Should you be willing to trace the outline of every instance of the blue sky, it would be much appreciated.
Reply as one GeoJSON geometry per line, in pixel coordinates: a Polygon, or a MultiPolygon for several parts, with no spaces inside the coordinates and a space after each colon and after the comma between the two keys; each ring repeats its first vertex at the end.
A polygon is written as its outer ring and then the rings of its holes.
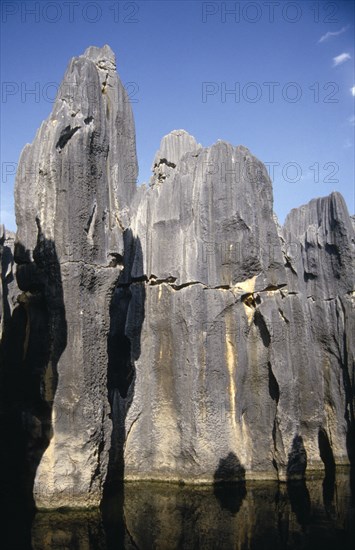
{"type": "Polygon", "coordinates": [[[22,147],[33,140],[36,130],[51,111],[54,93],[62,78],[70,58],[81,54],[88,46],[109,44],[116,54],[118,72],[131,97],[136,126],[140,182],[149,180],[151,164],[162,137],[174,129],[185,128],[205,147],[221,139],[246,146],[269,167],[274,187],[274,209],[282,223],[290,209],[334,190],[340,191],[346,199],[350,213],[354,213],[354,10],[352,1],[269,1],[210,2],[190,1],[82,1],[64,2],[2,1],[1,6],[1,75],[2,87],[1,110],[1,222],[15,230],[13,195],[14,173],[22,147]]]}

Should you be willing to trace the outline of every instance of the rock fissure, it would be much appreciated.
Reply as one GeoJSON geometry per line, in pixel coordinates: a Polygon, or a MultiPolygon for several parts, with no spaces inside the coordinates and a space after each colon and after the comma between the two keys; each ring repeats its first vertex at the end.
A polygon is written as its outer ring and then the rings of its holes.
{"type": "Polygon", "coordinates": [[[72,128],[69,124],[62,131],[56,144],[56,148],[60,153],[64,148],[68,142],[73,136],[81,127],[80,126],[76,126],[72,128]]]}
{"type": "MultiPolygon", "coordinates": [[[[111,269],[119,264],[119,262],[114,262],[110,261],[109,265],[105,265],[92,263],[84,260],[63,260],[59,262],[61,266],[63,266],[72,264],[83,265],[97,269],[111,269]]],[[[109,256],[116,257],[116,256],[120,257],[120,255],[118,254],[110,253],[109,256]]]]}
{"type": "Polygon", "coordinates": [[[172,162],[170,162],[166,159],[160,159],[159,162],[154,165],[154,168],[158,168],[162,165],[165,165],[172,168],[176,168],[176,164],[175,164],[172,162]]]}
{"type": "Polygon", "coordinates": [[[221,141],[204,148],[184,130],[174,130],[162,139],[152,164],[150,184],[138,187],[134,123],[129,99],[115,70],[115,57],[110,47],[91,47],[70,63],[63,81],[76,83],[76,97],[57,97],[51,114],[21,156],[15,183],[16,237],[0,229],[0,331],[1,335],[0,410],[6,454],[1,463],[5,472],[18,466],[13,478],[26,480],[38,508],[98,506],[105,488],[118,481],[146,479],[216,482],[255,478],[289,480],[304,477],[310,469],[332,472],[333,465],[354,462],[354,276],[354,227],[341,194],[335,192],[292,210],[281,228],[272,212],[272,184],[265,167],[247,148],[221,141]],[[251,166],[235,177],[236,166],[251,166]],[[21,460],[11,461],[21,446],[21,460]]]}
{"type": "Polygon", "coordinates": [[[139,412],[135,419],[132,422],[127,432],[125,438],[124,447],[125,449],[128,442],[130,434],[134,426],[140,417],[142,413],[140,412],[139,412]]]}
{"type": "Polygon", "coordinates": [[[92,237],[93,227],[93,226],[95,222],[95,217],[97,205],[96,206],[96,202],[94,205],[87,224],[87,227],[84,229],[87,234],[87,235],[92,237]]]}

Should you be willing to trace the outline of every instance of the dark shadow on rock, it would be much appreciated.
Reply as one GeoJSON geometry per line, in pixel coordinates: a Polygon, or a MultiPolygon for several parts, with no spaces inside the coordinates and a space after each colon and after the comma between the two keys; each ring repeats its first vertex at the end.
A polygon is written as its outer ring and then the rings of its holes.
{"type": "MultiPolygon", "coordinates": [[[[11,264],[13,263],[13,256],[11,248],[5,244],[5,231],[3,228],[3,233],[0,237],[0,264],[1,284],[0,299],[2,296],[2,306],[1,310],[3,318],[2,323],[3,327],[7,327],[10,321],[11,316],[10,309],[8,301],[8,287],[12,282],[14,278],[13,276],[13,272],[11,268],[11,264]]],[[[1,231],[1,225],[0,228],[1,231]]]]}
{"type": "Polygon", "coordinates": [[[266,324],[262,314],[261,313],[258,309],[256,311],[255,309],[254,320],[254,324],[259,330],[260,335],[263,343],[266,348],[269,348],[271,340],[269,331],[266,324]]]}
{"type": "Polygon", "coordinates": [[[355,466],[353,463],[350,468],[350,485],[351,495],[352,507],[355,508],[355,466]]]}
{"type": "Polygon", "coordinates": [[[22,537],[19,545],[29,543],[29,529],[34,510],[33,487],[37,468],[53,434],[51,420],[53,403],[58,381],[57,365],[66,345],[67,331],[60,266],[56,251],[55,243],[44,236],[37,219],[38,233],[37,243],[33,253],[33,262],[30,258],[30,254],[20,242],[16,243],[14,257],[17,264],[16,276],[18,285],[22,292],[18,297],[18,302],[11,316],[6,323],[1,344],[0,413],[0,427],[2,435],[2,442],[0,454],[0,470],[2,491],[5,508],[8,512],[8,528],[13,546],[15,536],[22,537]]]}
{"type": "Polygon", "coordinates": [[[287,474],[287,480],[294,479],[299,480],[304,478],[307,465],[307,456],[306,451],[304,447],[303,440],[302,436],[297,434],[293,440],[291,449],[288,455],[287,474]]]}
{"type": "Polygon", "coordinates": [[[355,412],[354,407],[355,385],[354,368],[353,364],[349,358],[348,347],[352,348],[349,344],[348,339],[354,338],[352,334],[347,334],[344,329],[343,338],[343,343],[344,361],[340,364],[343,375],[343,385],[346,399],[344,416],[347,426],[346,443],[348,456],[350,464],[350,485],[353,505],[355,506],[355,412]],[[349,371],[352,364],[352,376],[349,371]]]}
{"type": "Polygon", "coordinates": [[[123,544],[125,529],[123,522],[123,512],[124,494],[123,490],[124,470],[124,449],[126,434],[126,417],[133,400],[135,383],[135,363],[141,354],[140,343],[142,327],[144,319],[145,297],[145,277],[143,277],[143,261],[141,244],[138,237],[134,237],[131,230],[127,229],[124,233],[124,268],[120,275],[112,296],[110,307],[110,327],[107,344],[108,362],[108,397],[111,408],[112,432],[108,471],[104,489],[102,507],[109,546],[115,540],[123,544]]]}
{"type": "Polygon", "coordinates": [[[279,403],[280,393],[279,385],[273,372],[272,367],[270,362],[268,362],[268,384],[269,394],[272,400],[276,402],[277,405],[279,403]]]}
{"type": "Polygon", "coordinates": [[[218,501],[222,509],[226,509],[233,515],[237,514],[246,495],[245,470],[235,453],[231,452],[224,458],[220,459],[218,467],[214,474],[214,494],[218,501]]]}

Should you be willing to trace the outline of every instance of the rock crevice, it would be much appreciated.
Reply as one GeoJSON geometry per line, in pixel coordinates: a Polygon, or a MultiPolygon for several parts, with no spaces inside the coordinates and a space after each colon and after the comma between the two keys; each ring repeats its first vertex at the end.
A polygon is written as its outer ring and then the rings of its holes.
{"type": "MultiPolygon", "coordinates": [[[[99,504],[104,490],[124,480],[158,480],[216,484],[228,480],[266,479],[293,480],[318,470],[329,476],[337,466],[354,462],[354,292],[354,223],[340,194],[336,192],[292,210],[281,228],[273,212],[272,184],[265,166],[246,148],[221,141],[204,148],[184,130],[175,130],[163,138],[154,159],[150,184],[136,187],[137,167],[134,124],[128,97],[117,75],[114,55],[109,46],[88,48],[84,54],[71,60],[49,118],[43,122],[33,142],[21,154],[15,189],[17,235],[0,231],[1,279],[1,326],[0,417],[3,427],[9,423],[14,434],[6,433],[8,448],[22,457],[14,466],[23,473],[38,507],[90,506],[99,504]],[[18,375],[22,381],[22,391],[14,396],[14,379],[18,375]],[[30,472],[24,473],[25,461],[31,464],[30,472]]],[[[10,457],[3,455],[2,464],[8,467],[10,457]]]]}

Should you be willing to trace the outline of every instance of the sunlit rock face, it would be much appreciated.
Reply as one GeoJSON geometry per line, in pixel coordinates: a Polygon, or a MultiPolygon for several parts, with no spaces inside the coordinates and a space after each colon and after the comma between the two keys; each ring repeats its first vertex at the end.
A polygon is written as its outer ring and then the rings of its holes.
{"type": "Polygon", "coordinates": [[[115,71],[115,56],[107,46],[88,50],[70,62],[50,117],[42,124],[32,145],[27,144],[21,156],[15,190],[17,233],[12,257],[11,245],[2,266],[2,318],[4,373],[1,394],[4,403],[14,402],[21,434],[27,483],[38,507],[87,506],[99,504],[104,487],[120,480],[169,480],[207,483],[248,479],[298,479],[312,469],[333,473],[335,464],[347,464],[351,458],[354,428],[354,229],[342,197],[337,192],[292,211],[281,229],[273,212],[272,184],[265,167],[245,146],[233,146],[221,140],[206,149],[184,130],[175,130],[163,138],[154,160],[149,185],[136,186],[137,171],[134,124],[127,95],[115,71]],[[21,393],[16,390],[16,378],[21,379],[21,393]],[[16,260],[16,284],[11,280],[16,260]]]}
{"type": "Polygon", "coordinates": [[[21,156],[15,188],[16,218],[18,227],[15,249],[18,283],[26,299],[27,329],[31,335],[31,312],[40,295],[45,317],[43,325],[49,348],[45,352],[40,373],[34,363],[40,350],[30,344],[26,352],[34,376],[40,378],[36,405],[31,404],[27,413],[42,435],[47,440],[40,444],[42,456],[37,457],[38,467],[35,473],[34,495],[37,506],[52,507],[75,504],[86,506],[99,503],[107,469],[111,430],[110,409],[107,388],[107,338],[110,324],[109,315],[111,296],[121,270],[124,251],[123,234],[129,222],[129,205],[134,192],[137,173],[134,126],[128,97],[115,71],[115,57],[109,47],[92,48],[70,62],[50,116],[41,126],[32,144],[26,146],[21,156]]]}
{"type": "MultiPolygon", "coordinates": [[[[329,196],[313,200],[305,206],[292,210],[286,219],[282,233],[282,244],[292,241],[296,244],[297,254],[286,253],[287,279],[287,293],[283,308],[283,315],[293,323],[298,319],[298,325],[302,330],[294,333],[290,343],[290,354],[285,358],[285,350],[275,348],[275,357],[278,364],[275,374],[277,378],[284,369],[287,361],[295,370],[295,391],[289,397],[288,418],[299,418],[299,426],[308,460],[308,469],[318,468],[319,457],[332,456],[337,464],[348,463],[349,459],[354,460],[354,391],[355,387],[354,366],[354,305],[355,261],[354,253],[355,235],[344,200],[339,193],[333,193],[329,196]]],[[[289,388],[289,381],[284,378],[284,382],[289,388]]],[[[283,389],[280,383],[281,395],[283,389]]]]}
{"type": "Polygon", "coordinates": [[[219,142],[205,149],[181,131],[174,131],[163,139],[154,163],[155,171],[149,189],[140,189],[134,202],[132,228],[140,236],[142,272],[133,261],[132,277],[147,279],[145,313],[132,402],[127,416],[124,449],[125,476],[129,479],[147,478],[212,482],[225,477],[219,462],[233,455],[235,463],[227,478],[301,478],[308,469],[324,469],[324,464],[348,463],[353,425],[353,393],[354,387],[352,334],[354,274],[354,233],[344,201],[338,192],[291,211],[283,228],[277,227],[272,208],[272,186],[265,168],[245,147],[219,142]],[[158,161],[162,156],[170,172],[163,180],[158,161]]]}

